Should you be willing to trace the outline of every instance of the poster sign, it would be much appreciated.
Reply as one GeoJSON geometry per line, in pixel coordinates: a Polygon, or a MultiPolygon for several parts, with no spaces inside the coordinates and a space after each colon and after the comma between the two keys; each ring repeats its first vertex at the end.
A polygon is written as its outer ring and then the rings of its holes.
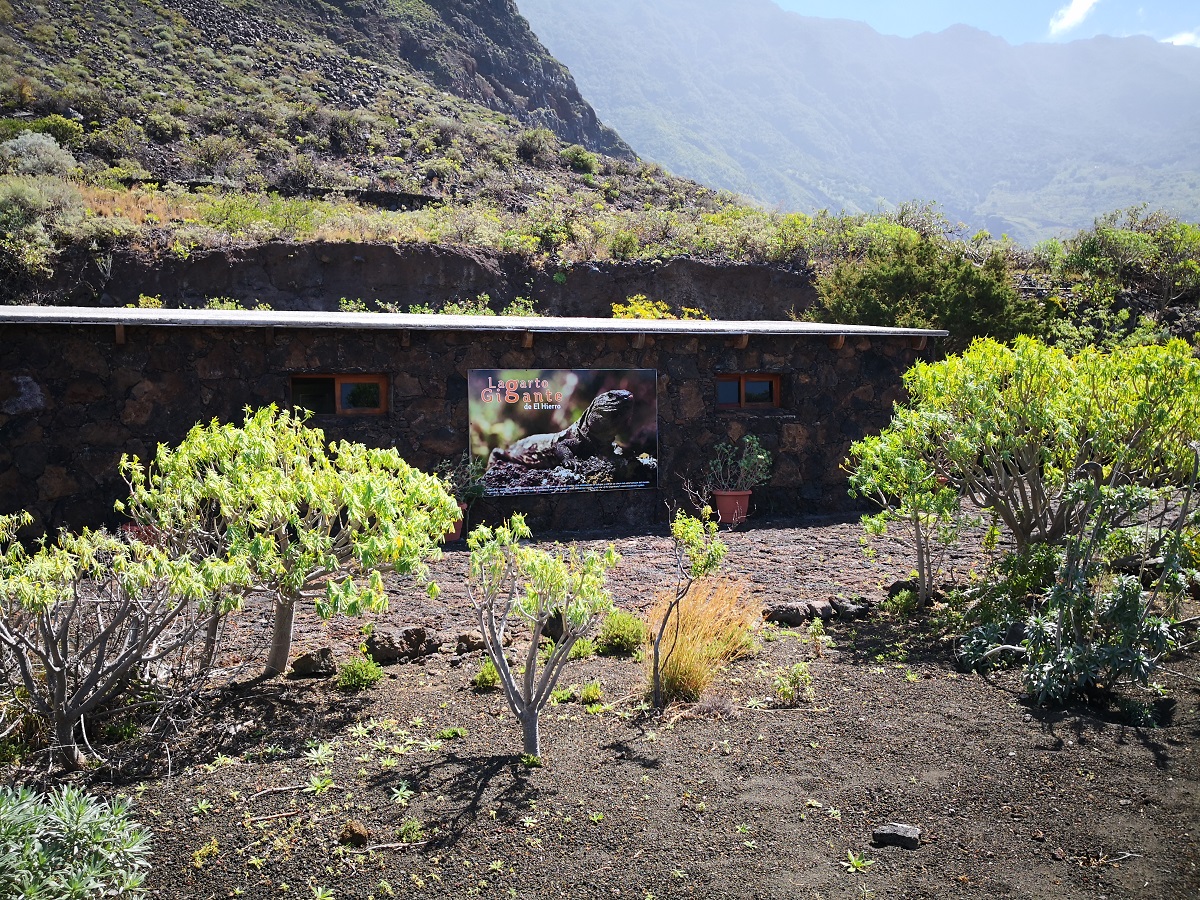
{"type": "Polygon", "coordinates": [[[657,387],[656,370],[479,369],[468,372],[471,453],[486,462],[485,489],[488,496],[657,487],[658,482],[657,387]]]}

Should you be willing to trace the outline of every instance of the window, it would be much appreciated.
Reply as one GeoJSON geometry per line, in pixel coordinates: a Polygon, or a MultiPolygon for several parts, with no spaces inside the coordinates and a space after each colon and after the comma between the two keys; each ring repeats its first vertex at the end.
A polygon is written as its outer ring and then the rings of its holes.
{"type": "Polygon", "coordinates": [[[325,375],[321,376],[294,376],[291,381],[292,405],[306,409],[320,415],[335,415],[380,414],[387,411],[387,377],[380,375],[325,375]]]}
{"type": "Polygon", "coordinates": [[[780,376],[771,374],[740,374],[719,376],[717,380],[717,403],[719,408],[731,409],[736,408],[774,408],[780,406],[780,376]]]}

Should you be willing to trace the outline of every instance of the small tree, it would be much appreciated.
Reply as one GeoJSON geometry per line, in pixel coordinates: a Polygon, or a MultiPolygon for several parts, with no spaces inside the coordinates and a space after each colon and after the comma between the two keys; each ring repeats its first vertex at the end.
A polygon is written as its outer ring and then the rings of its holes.
{"type": "Polygon", "coordinates": [[[603,555],[592,551],[582,554],[572,547],[564,557],[519,544],[531,534],[522,516],[516,515],[499,527],[479,526],[469,535],[470,569],[467,588],[488,654],[498,674],[508,705],[522,726],[524,754],[540,756],[539,713],[548,702],[576,641],[590,632],[601,615],[612,609],[612,601],[605,585],[605,574],[620,560],[611,545],[603,555]],[[503,638],[513,612],[530,626],[531,637],[522,675],[514,674],[505,656],[503,638]],[[562,630],[539,674],[539,643],[551,618],[561,618],[562,630]]]}
{"type": "Polygon", "coordinates": [[[956,541],[961,523],[961,500],[956,490],[948,486],[944,477],[939,477],[932,465],[913,452],[911,436],[904,433],[895,422],[885,433],[853,443],[849,461],[853,467],[850,482],[850,494],[872,500],[883,508],[878,514],[862,516],[862,524],[869,535],[886,535],[889,524],[898,523],[910,529],[914,540],[919,603],[923,608],[932,594],[939,568],[936,544],[946,545],[956,541]]]}
{"type": "Polygon", "coordinates": [[[139,543],[129,545],[102,532],[63,533],[56,542],[29,553],[13,539],[17,529],[30,520],[26,515],[0,517],[0,672],[18,705],[52,724],[56,758],[68,768],[80,768],[86,760],[80,745],[84,718],[104,709],[137,682],[151,689],[163,705],[206,674],[208,661],[196,651],[196,639],[216,612],[209,599],[245,574],[214,557],[198,565],[139,543]]]}
{"type": "Polygon", "coordinates": [[[214,556],[245,570],[245,586],[230,598],[227,607],[236,608],[248,591],[264,591],[275,597],[275,618],[264,675],[283,673],[290,651],[296,603],[311,598],[322,617],[385,610],[388,604],[382,576],[387,570],[427,579],[427,561],[441,553],[438,544],[460,513],[439,479],[410,467],[394,449],[375,449],[344,441],[327,446],[322,431],[305,426],[307,415],[270,408],[248,411],[243,426],[214,423],[195,426],[175,450],[160,445],[155,462],[146,468],[135,458],[122,458],[121,467],[131,491],[127,504],[117,504],[141,524],[153,526],[167,551],[196,560],[214,556]]]}
{"type": "Polygon", "coordinates": [[[672,522],[671,529],[677,576],[674,596],[668,603],[653,639],[651,669],[653,703],[658,710],[663,708],[662,672],[678,641],[679,625],[679,609],[697,579],[714,573],[718,570],[727,550],[726,545],[717,536],[718,524],[711,519],[711,511],[705,506],[699,519],[677,511],[672,522]],[[662,650],[664,636],[673,624],[674,638],[671,643],[671,649],[664,658],[662,650]]]}
{"type": "Polygon", "coordinates": [[[903,376],[911,400],[896,410],[892,423],[881,435],[859,443],[851,454],[852,483],[861,494],[909,497],[908,506],[927,505],[939,496],[935,486],[942,483],[994,513],[1011,532],[1020,551],[1033,543],[1056,543],[1083,528],[1086,499],[1070,487],[1081,477],[1150,486],[1186,483],[1191,470],[1190,442],[1200,437],[1200,364],[1186,343],[1120,348],[1109,353],[1089,349],[1072,358],[1031,338],[1018,338],[1010,348],[989,340],[977,340],[965,353],[930,364],[920,362],[903,376]]]}

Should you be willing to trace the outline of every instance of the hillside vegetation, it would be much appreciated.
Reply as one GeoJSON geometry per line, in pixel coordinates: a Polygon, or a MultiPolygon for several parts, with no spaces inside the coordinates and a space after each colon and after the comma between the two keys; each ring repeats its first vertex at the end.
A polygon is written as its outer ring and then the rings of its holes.
{"type": "Polygon", "coordinates": [[[675,172],[791,210],[836,209],[869,212],[916,198],[938,200],[949,217],[1028,243],[1085,228],[1097,214],[1145,201],[1195,221],[1200,215],[1200,116],[1193,98],[1200,95],[1200,50],[1135,37],[1014,46],[966,25],[907,39],[879,34],[863,23],[799,16],[762,0],[519,0],[538,37],[571,69],[589,102],[642,154],[675,172]]]}
{"type": "Polygon", "coordinates": [[[809,275],[818,285],[821,305],[795,314],[828,321],[950,328],[957,345],[980,333],[1005,339],[1025,332],[1070,346],[1195,333],[1200,259],[1200,228],[1143,206],[1106,216],[1066,241],[1047,241],[1031,249],[953,224],[936,206],[905,203],[885,213],[774,213],[641,162],[591,111],[572,86],[571,76],[541,48],[511,4],[398,2],[321,7],[297,1],[223,6],[213,0],[168,0],[168,5],[109,0],[33,5],[0,1],[4,62],[0,70],[0,301],[53,303],[66,296],[54,275],[87,270],[99,296],[116,252],[185,259],[208,250],[278,241],[432,243],[505,254],[558,274],[592,262],[651,262],[685,256],[716,263],[754,263],[809,275]]]}

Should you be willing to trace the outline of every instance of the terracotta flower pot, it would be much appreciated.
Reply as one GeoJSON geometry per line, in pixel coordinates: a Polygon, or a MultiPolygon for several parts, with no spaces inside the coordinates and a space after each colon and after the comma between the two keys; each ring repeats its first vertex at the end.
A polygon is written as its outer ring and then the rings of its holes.
{"type": "Polygon", "coordinates": [[[466,522],[467,505],[463,503],[459,503],[458,505],[462,515],[460,519],[454,523],[452,527],[447,531],[445,540],[447,543],[454,542],[461,540],[466,522]]]}
{"type": "Polygon", "coordinates": [[[737,525],[744,521],[747,515],[751,493],[749,490],[739,491],[713,490],[712,494],[719,521],[724,524],[737,525]]]}

